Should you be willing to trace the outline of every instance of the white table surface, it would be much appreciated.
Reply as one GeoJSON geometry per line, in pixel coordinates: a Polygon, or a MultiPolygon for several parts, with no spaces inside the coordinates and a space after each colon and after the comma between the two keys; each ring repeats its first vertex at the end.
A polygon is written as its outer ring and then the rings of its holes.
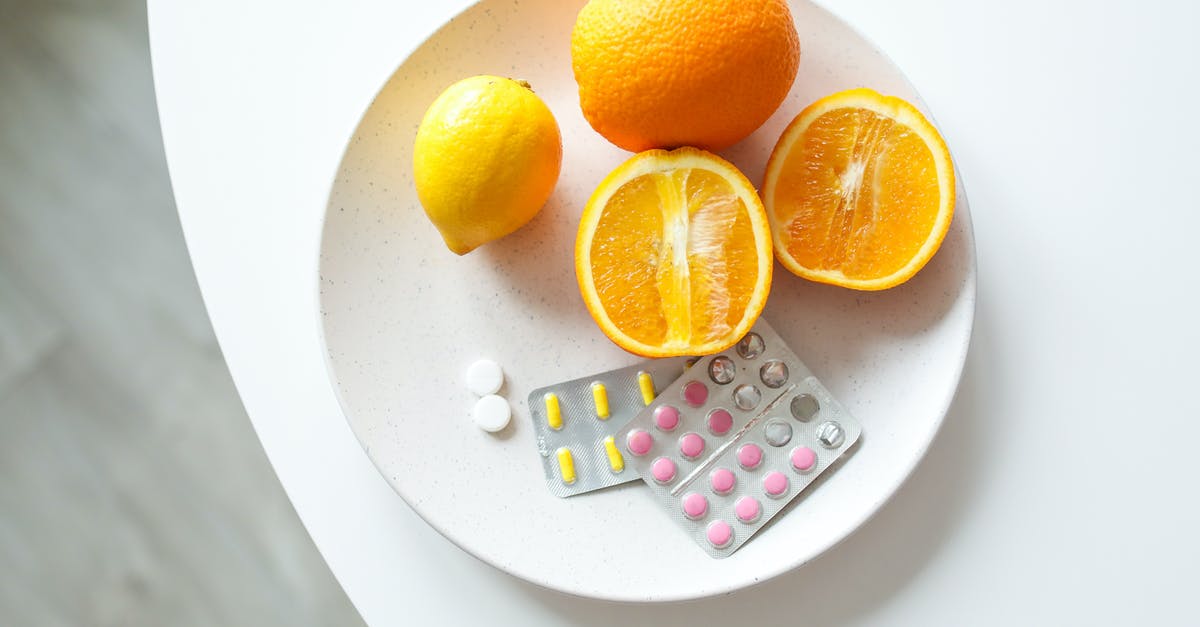
{"type": "Polygon", "coordinates": [[[1200,90],[1200,45],[1191,31],[1200,20],[1200,4],[1167,1],[1148,7],[1061,1],[957,2],[950,0],[828,0],[823,3],[885,49],[923,93],[953,151],[970,200],[978,248],[979,300],[973,343],[957,399],[925,461],[885,508],[848,540],[805,568],[732,596],[677,605],[618,605],[563,596],[517,580],[463,553],[424,524],[386,484],[356,442],[335,401],[318,346],[314,278],[320,219],[342,149],[374,93],[421,38],[468,2],[149,1],[150,36],[165,148],[185,236],[209,314],[248,413],[283,486],[333,572],[370,625],[442,623],[543,624],[701,624],[733,614],[760,626],[796,619],[812,624],[1004,624],[1031,619],[1048,624],[1194,624],[1200,614],[1193,599],[1200,576],[1200,455],[1200,399],[1187,391],[1197,385],[1200,202],[1193,183],[1200,171],[1200,129],[1194,114],[1200,90]]]}

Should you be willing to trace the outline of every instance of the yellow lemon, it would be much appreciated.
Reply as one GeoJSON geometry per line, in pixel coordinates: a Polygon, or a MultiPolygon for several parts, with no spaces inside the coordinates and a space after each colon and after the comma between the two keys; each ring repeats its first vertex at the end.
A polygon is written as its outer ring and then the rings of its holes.
{"type": "Polygon", "coordinates": [[[485,75],[468,78],[451,85],[432,103],[419,126],[414,147],[414,183],[423,208],[451,251],[460,255],[518,230],[538,213],[553,191],[561,167],[562,147],[560,131],[549,108],[524,81],[485,75]]]}

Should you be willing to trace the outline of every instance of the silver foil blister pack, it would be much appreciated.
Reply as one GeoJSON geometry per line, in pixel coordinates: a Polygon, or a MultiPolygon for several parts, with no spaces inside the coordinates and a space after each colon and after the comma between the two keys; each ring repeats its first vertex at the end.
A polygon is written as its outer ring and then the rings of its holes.
{"type": "Polygon", "coordinates": [[[567,497],[639,479],[639,475],[628,463],[628,456],[613,434],[651,403],[657,392],[675,381],[686,369],[688,357],[651,360],[635,365],[539,388],[532,391],[528,399],[538,453],[542,463],[549,491],[558,496],[567,497]]]}
{"type": "Polygon", "coordinates": [[[860,437],[861,427],[762,318],[734,348],[699,360],[626,425],[613,435],[629,466],[642,478],[673,519],[711,556],[722,559],[735,552],[809,485],[838,462],[860,437]]]}

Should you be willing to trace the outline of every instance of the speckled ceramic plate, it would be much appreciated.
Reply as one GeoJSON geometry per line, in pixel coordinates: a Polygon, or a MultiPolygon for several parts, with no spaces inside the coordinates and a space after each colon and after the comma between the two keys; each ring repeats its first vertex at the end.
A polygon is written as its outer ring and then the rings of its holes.
{"type": "MultiPolygon", "coordinates": [[[[754,584],[804,564],[846,537],[885,502],[919,461],[938,429],[957,386],[974,316],[975,274],[970,215],[962,188],[950,233],[932,262],[907,284],[882,293],[861,293],[804,282],[778,267],[764,316],[865,427],[859,449],[839,471],[798,499],[798,503],[728,559],[714,561],[674,526],[639,482],[565,500],[551,495],[545,485],[524,400],[533,388],[637,362],[602,336],[577,295],[572,258],[578,216],[589,194],[606,173],[629,156],[594,133],[580,114],[569,58],[569,35],[581,0],[484,1],[447,23],[401,64],[370,105],[348,147],[331,191],[320,250],[319,297],[329,368],[348,420],[372,460],[395,489],[426,521],[463,549],[516,576],[568,593],[618,600],[665,601],[719,594],[754,584]],[[555,194],[539,216],[521,231],[461,258],[449,253],[418,205],[410,175],[412,142],[423,111],[442,89],[462,77],[485,73],[526,78],[558,117],[564,139],[564,163],[555,194]],[[516,413],[510,427],[495,435],[476,429],[468,416],[474,400],[464,383],[464,370],[478,357],[495,358],[508,372],[504,394],[516,413]]],[[[920,103],[919,96],[888,59],[851,28],[815,4],[792,2],[803,50],[800,71],[792,92],[776,114],[752,136],[723,154],[759,182],[769,153],[785,124],[814,99],[844,88],[867,86],[920,103]]]]}

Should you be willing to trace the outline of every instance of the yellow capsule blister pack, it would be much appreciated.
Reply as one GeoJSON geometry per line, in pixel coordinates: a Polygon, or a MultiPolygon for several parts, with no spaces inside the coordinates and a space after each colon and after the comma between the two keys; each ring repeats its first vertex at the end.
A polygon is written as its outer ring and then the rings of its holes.
{"type": "Polygon", "coordinates": [[[631,419],[654,401],[657,392],[673,383],[686,369],[689,357],[649,360],[643,363],[539,388],[530,393],[528,404],[533,422],[537,447],[550,491],[559,497],[567,497],[639,479],[639,475],[626,462],[625,455],[612,436],[631,419]]]}

